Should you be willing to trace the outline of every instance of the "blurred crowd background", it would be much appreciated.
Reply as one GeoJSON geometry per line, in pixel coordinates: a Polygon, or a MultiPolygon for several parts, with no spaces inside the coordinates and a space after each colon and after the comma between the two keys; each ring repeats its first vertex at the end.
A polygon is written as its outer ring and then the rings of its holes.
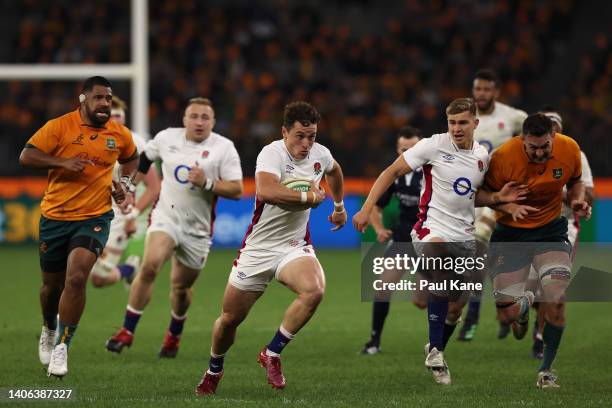
{"type": "MultiPolygon", "coordinates": [[[[405,124],[421,128],[426,135],[445,131],[444,109],[451,99],[470,95],[473,75],[481,67],[496,69],[503,82],[499,100],[532,113],[543,105],[557,106],[564,118],[566,133],[577,139],[589,158],[595,176],[612,176],[612,166],[608,165],[612,130],[612,35],[609,25],[612,2],[567,0],[549,1],[521,0],[470,1],[466,0],[348,1],[298,0],[241,1],[149,0],[150,79],[150,126],[152,135],[168,126],[180,126],[185,100],[195,96],[209,97],[215,105],[217,120],[216,131],[234,140],[240,153],[245,175],[253,175],[256,157],[262,146],[279,137],[283,106],[296,99],[311,101],[323,114],[318,141],[328,145],[348,176],[376,176],[394,157],[395,132],[405,124]]],[[[130,61],[130,1],[76,2],[65,0],[1,0],[0,33],[0,63],[126,63],[130,61]]],[[[18,167],[17,157],[27,138],[48,120],[76,108],[80,82],[34,81],[0,81],[0,176],[28,174],[18,167]]],[[[130,87],[127,81],[113,81],[114,92],[130,103],[130,87]]]]}

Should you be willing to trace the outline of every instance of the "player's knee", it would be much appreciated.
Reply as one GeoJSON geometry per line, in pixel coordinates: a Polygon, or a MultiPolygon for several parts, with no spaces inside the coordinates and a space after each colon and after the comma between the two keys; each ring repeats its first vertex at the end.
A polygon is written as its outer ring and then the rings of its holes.
{"type": "Polygon", "coordinates": [[[496,303],[497,311],[498,321],[502,324],[508,325],[512,323],[516,320],[518,316],[517,311],[512,307],[516,304],[513,302],[502,302],[496,303]]]}
{"type": "Polygon", "coordinates": [[[412,299],[412,303],[418,308],[422,310],[423,310],[427,308],[427,303],[425,300],[421,299],[412,299]]]}
{"type": "Polygon", "coordinates": [[[74,290],[85,290],[86,285],[87,281],[87,278],[85,274],[77,273],[73,274],[67,278],[66,282],[66,286],[69,287],[74,290]]]}
{"type": "Polygon", "coordinates": [[[143,264],[140,271],[137,273],[137,278],[143,282],[148,283],[153,283],[156,277],[157,272],[160,266],[153,263],[148,262],[143,264]]]}
{"type": "Polygon", "coordinates": [[[240,325],[241,322],[245,319],[246,315],[242,313],[234,311],[223,311],[219,319],[219,323],[221,327],[226,328],[234,328],[240,325]]]}
{"type": "Polygon", "coordinates": [[[323,298],[324,294],[324,287],[320,286],[315,286],[306,291],[302,292],[300,296],[309,307],[316,308],[321,302],[323,298]]]}
{"type": "Polygon", "coordinates": [[[457,322],[461,317],[462,311],[462,307],[459,306],[454,304],[450,304],[446,319],[451,322],[457,322]]]}
{"type": "Polygon", "coordinates": [[[106,286],[107,286],[107,279],[104,278],[94,274],[92,274],[91,279],[92,285],[95,287],[100,288],[106,286]]]}

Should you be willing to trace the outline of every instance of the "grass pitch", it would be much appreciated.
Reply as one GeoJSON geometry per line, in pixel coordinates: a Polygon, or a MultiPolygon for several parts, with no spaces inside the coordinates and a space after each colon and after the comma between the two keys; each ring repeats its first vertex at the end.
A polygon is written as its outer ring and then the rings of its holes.
{"type": "Polygon", "coordinates": [[[175,360],[159,360],[157,354],[169,321],[168,266],[161,272],[156,283],[153,299],[140,321],[133,346],[119,355],[106,352],[104,341],[122,324],[128,293],[121,283],[103,290],[89,287],[86,310],[69,352],[69,374],[61,381],[47,378],[37,358],[37,339],[41,325],[38,297],[40,282],[36,247],[3,248],[0,252],[3,283],[0,287],[2,301],[0,347],[0,387],[5,404],[8,389],[60,388],[73,390],[74,398],[68,402],[22,401],[19,406],[63,405],[72,406],[92,405],[105,407],[232,406],[262,407],[279,406],[431,406],[512,407],[569,406],[612,406],[612,380],[610,338],[612,334],[611,305],[607,303],[573,303],[568,306],[568,324],[555,366],[563,388],[556,390],[539,390],[535,388],[537,362],[530,357],[530,336],[520,342],[513,339],[497,340],[493,304],[485,303],[475,340],[467,344],[451,339],[446,354],[454,384],[448,387],[437,386],[424,368],[423,346],[427,337],[425,313],[406,303],[392,303],[383,338],[383,352],[375,356],[363,356],[358,353],[370,333],[371,304],[360,302],[360,280],[359,253],[355,251],[322,251],[318,253],[327,275],[326,297],[313,319],[283,352],[283,364],[288,387],[280,392],[267,385],[264,371],[255,363],[258,352],[272,337],[293,294],[275,281],[239,329],[236,343],[226,358],[225,375],[215,397],[203,399],[195,398],[193,391],[207,365],[212,323],[220,311],[220,302],[235,251],[213,251],[196,287],[179,354],[175,360]]]}

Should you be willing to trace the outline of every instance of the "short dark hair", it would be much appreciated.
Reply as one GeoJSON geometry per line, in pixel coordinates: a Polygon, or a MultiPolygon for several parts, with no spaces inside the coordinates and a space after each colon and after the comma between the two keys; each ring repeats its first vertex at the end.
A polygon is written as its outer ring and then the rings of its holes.
{"type": "Polygon", "coordinates": [[[321,116],[314,106],[304,101],[297,101],[288,104],[285,106],[283,118],[283,125],[287,130],[291,129],[296,121],[300,122],[304,126],[308,126],[319,123],[321,119],[321,116]]]}
{"type": "Polygon", "coordinates": [[[477,71],[474,77],[474,79],[479,79],[493,82],[497,88],[501,87],[500,86],[500,81],[499,77],[495,71],[491,69],[485,68],[477,71]]]}
{"type": "Polygon", "coordinates": [[[408,138],[417,137],[422,140],[422,132],[418,129],[414,127],[410,126],[404,126],[398,131],[397,138],[408,138]]]}
{"type": "Polygon", "coordinates": [[[105,78],[101,76],[94,76],[85,80],[82,87],[82,92],[88,91],[92,91],[93,87],[97,85],[101,86],[108,87],[110,88],[111,86],[110,82],[105,78]]]}
{"type": "Polygon", "coordinates": [[[522,130],[523,135],[530,135],[534,136],[539,137],[543,136],[547,134],[552,134],[553,123],[552,120],[545,115],[540,113],[536,113],[530,115],[524,120],[522,130]]]}
{"type": "Polygon", "coordinates": [[[452,115],[461,113],[466,111],[470,112],[474,117],[476,114],[476,104],[473,98],[459,98],[454,100],[447,106],[446,111],[446,115],[452,115]]]}

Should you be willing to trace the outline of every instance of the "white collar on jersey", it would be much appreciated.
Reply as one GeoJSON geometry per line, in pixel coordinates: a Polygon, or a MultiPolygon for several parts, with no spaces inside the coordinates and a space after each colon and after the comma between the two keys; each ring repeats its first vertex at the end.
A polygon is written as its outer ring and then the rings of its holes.
{"type": "Polygon", "coordinates": [[[447,134],[453,147],[455,148],[457,152],[462,151],[467,151],[474,152],[475,149],[477,145],[477,141],[473,138],[472,141],[472,145],[470,149],[461,149],[457,146],[453,140],[453,139],[449,132],[447,132],[447,134]]]}

